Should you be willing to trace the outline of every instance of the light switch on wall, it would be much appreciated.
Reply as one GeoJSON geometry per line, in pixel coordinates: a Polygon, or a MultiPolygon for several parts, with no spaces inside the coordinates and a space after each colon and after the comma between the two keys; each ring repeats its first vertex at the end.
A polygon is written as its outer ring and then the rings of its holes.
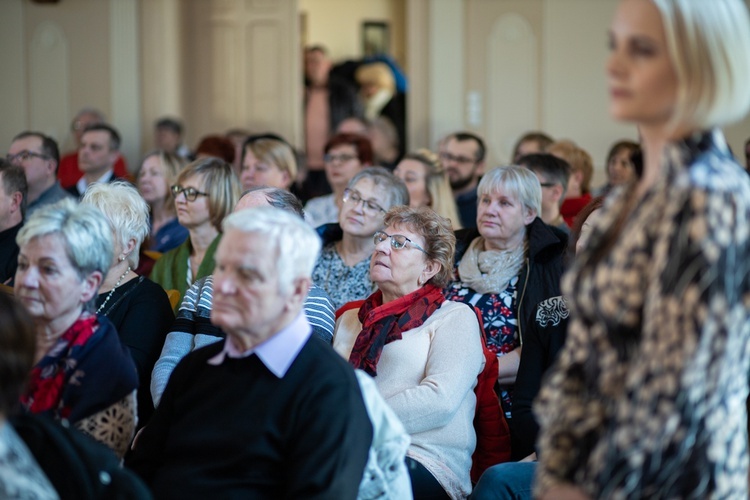
{"type": "Polygon", "coordinates": [[[480,127],[482,123],[482,99],[480,91],[468,91],[467,96],[466,110],[467,116],[467,123],[472,127],[480,127]]]}

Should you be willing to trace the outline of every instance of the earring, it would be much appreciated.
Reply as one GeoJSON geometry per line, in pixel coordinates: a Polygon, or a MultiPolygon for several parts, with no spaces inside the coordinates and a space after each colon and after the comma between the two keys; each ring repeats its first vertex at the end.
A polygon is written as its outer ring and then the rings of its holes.
{"type": "Polygon", "coordinates": [[[419,277],[417,281],[419,287],[423,286],[424,283],[423,282],[421,277],[419,277]]]}
{"type": "Polygon", "coordinates": [[[118,260],[120,261],[118,262],[123,262],[125,260],[125,256],[124,255],[120,255],[118,260]]]}

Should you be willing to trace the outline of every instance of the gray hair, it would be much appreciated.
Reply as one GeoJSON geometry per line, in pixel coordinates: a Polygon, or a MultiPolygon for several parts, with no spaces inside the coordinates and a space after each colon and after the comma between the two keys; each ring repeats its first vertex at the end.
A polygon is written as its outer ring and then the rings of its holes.
{"type": "Polygon", "coordinates": [[[127,256],[128,263],[133,270],[138,267],[140,246],[149,234],[149,207],[132,184],[124,181],[116,181],[111,183],[96,183],[89,186],[80,203],[96,207],[108,220],[115,237],[124,249],[130,239],[135,239],[135,246],[132,252],[127,256]]]}
{"type": "Polygon", "coordinates": [[[408,190],[404,182],[386,169],[382,167],[368,167],[359,171],[348,183],[347,188],[352,189],[362,179],[369,179],[387,195],[387,206],[383,207],[386,211],[395,206],[408,205],[410,201],[408,190]]]}
{"type": "MultiPolygon", "coordinates": [[[[32,239],[49,235],[59,235],[63,241],[68,259],[82,281],[96,270],[105,276],[112,262],[113,250],[113,241],[111,228],[105,217],[94,207],[87,205],[79,205],[71,199],[65,199],[57,203],[41,207],[32,214],[18,234],[16,240],[19,247],[25,247],[32,239]]],[[[90,311],[96,299],[95,293],[91,300],[83,307],[90,311]]]]}
{"type": "Polygon", "coordinates": [[[295,214],[304,219],[304,215],[303,204],[297,196],[285,189],[266,186],[255,186],[241,193],[240,199],[242,199],[245,195],[256,192],[262,193],[268,201],[269,205],[295,214]]]}
{"type": "Polygon", "coordinates": [[[278,208],[270,207],[258,207],[233,213],[225,218],[223,224],[224,234],[231,229],[252,234],[260,234],[271,246],[276,261],[271,264],[276,266],[279,278],[280,291],[284,294],[290,293],[294,280],[301,277],[310,278],[321,247],[321,241],[316,232],[298,216],[290,212],[278,208]]]}
{"type": "Polygon", "coordinates": [[[482,178],[478,186],[477,191],[479,199],[483,196],[498,192],[501,188],[514,197],[528,209],[534,212],[538,216],[541,212],[541,200],[542,196],[540,183],[537,177],[532,171],[525,167],[515,165],[497,167],[488,171],[482,178]]]}

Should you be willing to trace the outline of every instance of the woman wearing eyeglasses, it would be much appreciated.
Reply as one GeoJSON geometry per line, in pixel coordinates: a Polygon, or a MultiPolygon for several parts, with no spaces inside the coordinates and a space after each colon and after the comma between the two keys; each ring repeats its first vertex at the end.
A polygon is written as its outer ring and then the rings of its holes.
{"type": "Polygon", "coordinates": [[[230,165],[218,158],[206,158],[188,164],[177,177],[176,184],[171,187],[179,223],[189,231],[189,237],[182,245],[164,254],[156,263],[150,278],[167,290],[176,288],[182,297],[189,286],[198,279],[211,274],[214,266],[213,257],[221,235],[221,222],[231,212],[239,197],[240,191],[239,182],[230,165]]]}
{"type": "Polygon", "coordinates": [[[366,137],[356,134],[342,133],[334,136],[326,143],[324,150],[325,171],[327,181],[332,190],[332,194],[317,197],[310,200],[305,207],[306,220],[313,227],[336,222],[343,203],[343,194],[350,180],[363,168],[371,165],[373,161],[373,153],[370,141],[366,137]]]}
{"type": "Polygon", "coordinates": [[[354,366],[373,376],[380,393],[402,422],[412,438],[406,461],[410,473],[414,498],[466,498],[471,491],[470,471],[476,439],[473,423],[476,409],[475,384],[484,363],[479,325],[474,311],[466,305],[444,299],[442,289],[451,280],[455,238],[449,221],[427,208],[410,208],[402,206],[391,209],[385,217],[384,228],[374,234],[375,253],[370,263],[370,277],[378,289],[364,301],[360,308],[347,310],[339,318],[334,333],[333,347],[354,366]]]}
{"type": "Polygon", "coordinates": [[[354,176],[343,193],[341,212],[338,217],[338,224],[327,224],[319,227],[318,231],[323,239],[323,248],[313,271],[312,281],[329,294],[335,309],[350,301],[363,299],[372,293],[373,287],[369,277],[370,258],[374,250],[373,235],[383,228],[383,216],[393,206],[409,204],[408,191],[404,183],[382,167],[368,167],[354,176]]]}
{"type": "Polygon", "coordinates": [[[481,312],[488,349],[498,356],[498,381],[501,399],[506,416],[513,429],[510,413],[512,394],[520,359],[523,340],[523,328],[528,324],[535,305],[548,298],[560,295],[559,283],[563,268],[563,257],[567,244],[567,235],[560,230],[544,224],[538,216],[541,212],[541,186],[535,174],[525,167],[509,166],[492,169],[486,173],[478,185],[477,227],[457,232],[455,279],[446,290],[447,299],[474,305],[481,312]]]}

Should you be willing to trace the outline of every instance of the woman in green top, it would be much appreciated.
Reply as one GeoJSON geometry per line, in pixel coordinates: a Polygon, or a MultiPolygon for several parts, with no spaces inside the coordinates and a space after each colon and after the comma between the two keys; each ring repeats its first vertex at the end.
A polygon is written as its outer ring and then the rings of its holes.
{"type": "Polygon", "coordinates": [[[166,290],[173,289],[178,290],[181,298],[190,285],[200,278],[211,274],[214,266],[213,256],[221,236],[221,224],[225,216],[229,214],[238,200],[240,192],[240,184],[230,165],[218,158],[205,158],[188,164],[179,174],[175,185],[171,187],[179,223],[189,231],[189,237],[182,245],[164,254],[156,263],[150,278],[166,290]]]}

